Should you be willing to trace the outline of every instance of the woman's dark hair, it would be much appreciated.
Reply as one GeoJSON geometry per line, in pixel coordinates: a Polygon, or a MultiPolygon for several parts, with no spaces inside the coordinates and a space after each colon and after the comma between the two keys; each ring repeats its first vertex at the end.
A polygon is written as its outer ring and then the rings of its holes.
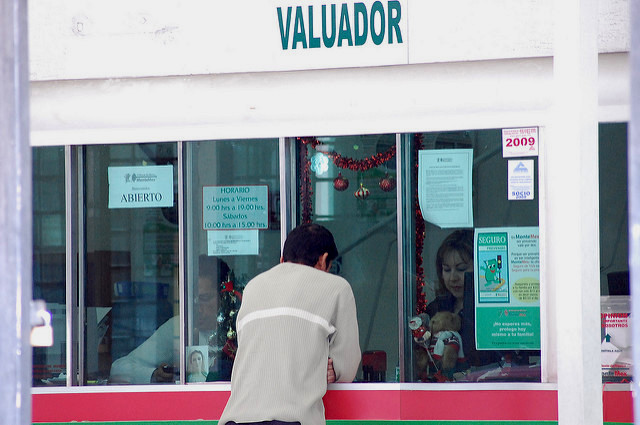
{"type": "Polygon", "coordinates": [[[457,230],[448,235],[441,244],[436,255],[436,269],[439,285],[438,291],[442,293],[446,290],[444,285],[444,281],[442,273],[442,266],[444,257],[453,251],[457,251],[463,261],[473,261],[473,234],[472,230],[466,229],[461,230],[457,230]]]}
{"type": "Polygon", "coordinates": [[[334,260],[338,255],[337,248],[333,236],[329,230],[322,226],[317,224],[302,224],[291,231],[287,237],[283,249],[282,256],[284,262],[292,262],[307,265],[312,267],[315,266],[320,256],[328,252],[327,262],[334,260]]]}

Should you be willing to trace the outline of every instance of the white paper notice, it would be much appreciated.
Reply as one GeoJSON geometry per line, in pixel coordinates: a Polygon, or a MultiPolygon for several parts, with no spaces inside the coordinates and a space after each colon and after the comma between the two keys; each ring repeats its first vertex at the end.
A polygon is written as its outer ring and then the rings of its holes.
{"type": "Polygon", "coordinates": [[[508,200],[534,200],[534,160],[508,160],[508,200]]]}
{"type": "Polygon", "coordinates": [[[462,227],[473,227],[473,216],[471,190],[472,182],[473,149],[444,149],[440,150],[419,150],[418,193],[420,207],[424,220],[443,228],[462,227]]]}
{"type": "Polygon", "coordinates": [[[247,255],[258,255],[259,251],[259,237],[257,228],[252,230],[216,230],[207,232],[208,252],[208,256],[224,256],[247,255]]]}

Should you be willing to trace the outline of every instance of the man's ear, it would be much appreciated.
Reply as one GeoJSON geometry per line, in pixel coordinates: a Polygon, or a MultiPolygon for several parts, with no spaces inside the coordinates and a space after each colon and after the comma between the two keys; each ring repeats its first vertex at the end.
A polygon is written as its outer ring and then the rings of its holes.
{"type": "Polygon", "coordinates": [[[280,263],[283,263],[284,261],[283,257],[281,255],[280,259],[280,263]]]}
{"type": "Polygon", "coordinates": [[[331,263],[330,261],[327,261],[328,255],[326,252],[320,256],[319,257],[317,262],[315,266],[313,266],[317,269],[327,272],[329,270],[331,263]]]}

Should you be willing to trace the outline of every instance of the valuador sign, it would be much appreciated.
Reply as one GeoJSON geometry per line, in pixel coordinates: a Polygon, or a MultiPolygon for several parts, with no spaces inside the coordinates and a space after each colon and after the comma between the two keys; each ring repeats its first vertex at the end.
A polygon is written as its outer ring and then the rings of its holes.
{"type": "Polygon", "coordinates": [[[398,0],[384,2],[376,1],[369,5],[363,2],[335,4],[310,5],[306,7],[300,6],[276,7],[282,50],[301,48],[305,49],[362,46],[368,43],[378,46],[384,43],[391,44],[395,43],[402,44],[403,40],[400,24],[402,17],[402,5],[398,0]]]}
{"type": "Polygon", "coordinates": [[[408,28],[405,4],[407,0],[368,0],[335,2],[325,1],[309,1],[274,0],[265,3],[270,5],[270,10],[261,13],[266,20],[261,20],[258,26],[265,25],[264,31],[259,32],[264,35],[258,42],[262,47],[258,55],[265,55],[265,65],[271,61],[275,70],[312,69],[406,64],[408,60],[408,28]]]}

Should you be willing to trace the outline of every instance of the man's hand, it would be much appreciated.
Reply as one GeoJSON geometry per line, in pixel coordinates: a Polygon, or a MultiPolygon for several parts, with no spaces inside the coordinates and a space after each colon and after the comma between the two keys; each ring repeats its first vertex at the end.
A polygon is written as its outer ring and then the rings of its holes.
{"type": "Polygon", "coordinates": [[[327,382],[328,384],[336,382],[336,378],[335,371],[333,367],[333,361],[330,357],[328,360],[327,373],[327,382]]]}
{"type": "Polygon", "coordinates": [[[151,383],[165,383],[174,382],[175,380],[173,369],[174,368],[165,363],[162,363],[159,367],[155,369],[151,377],[151,383]]]}

